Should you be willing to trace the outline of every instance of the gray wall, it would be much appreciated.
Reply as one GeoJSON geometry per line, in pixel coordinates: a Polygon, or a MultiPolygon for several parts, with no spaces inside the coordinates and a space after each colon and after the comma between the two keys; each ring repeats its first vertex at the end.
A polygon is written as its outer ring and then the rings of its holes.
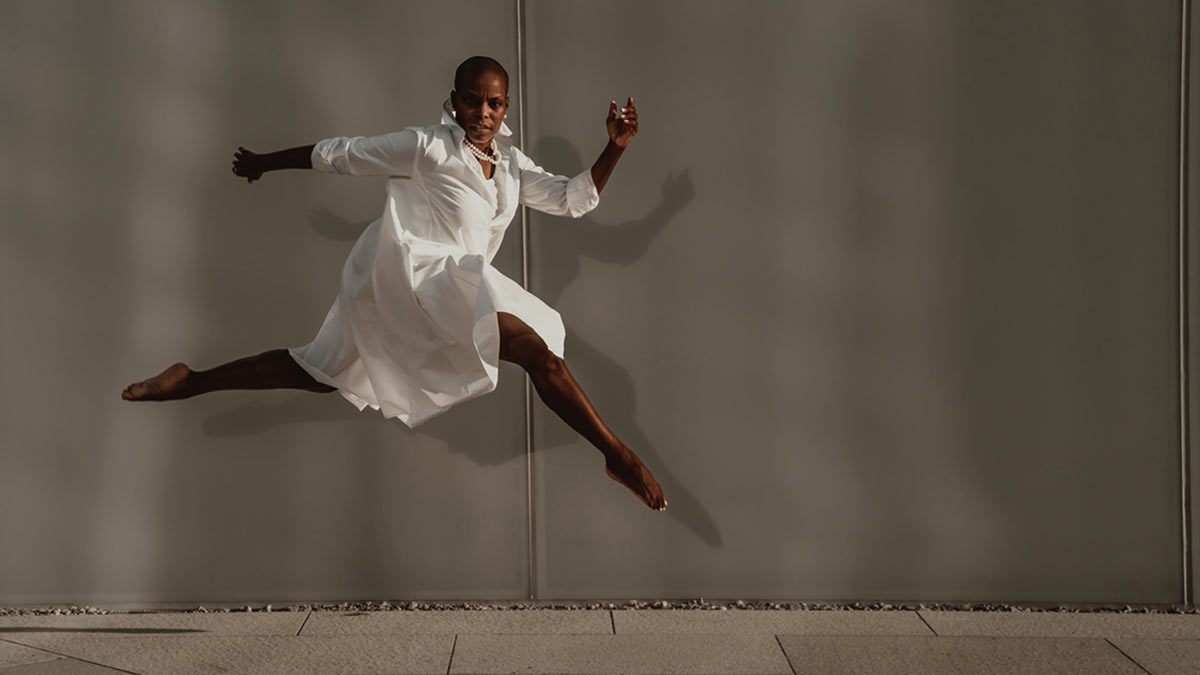
{"type": "Polygon", "coordinates": [[[597,150],[587,103],[634,92],[643,130],[597,210],[582,226],[533,218],[535,291],[559,304],[568,322],[567,360],[622,439],[647,457],[672,502],[668,519],[639,516],[638,504],[614,501],[618,489],[594,478],[596,458],[553,417],[538,409],[537,493],[539,594],[554,597],[681,596],[1166,603],[1181,599],[1175,217],[1178,5],[1171,3],[861,1],[846,3],[711,3],[680,21],[680,3],[532,4],[529,85],[536,153],[567,169],[597,150]],[[587,25],[583,33],[551,30],[562,25],[587,25]]]}
{"type": "MultiPolygon", "coordinates": [[[[997,3],[950,1],[525,3],[529,152],[544,166],[568,175],[588,168],[604,144],[607,101],[633,94],[642,127],[593,212],[578,220],[531,214],[530,288],[564,315],[567,363],[609,425],[644,458],[666,490],[671,509],[653,513],[604,473],[602,457],[534,399],[532,589],[529,583],[522,372],[504,363],[499,390],[412,430],[332,396],[282,391],[216,393],[181,402],[130,405],[118,397],[123,386],[181,359],[196,368],[311,339],[335,293],[341,264],[358,232],[380,211],[381,181],[284,171],[248,186],[227,168],[238,144],[259,151],[437,121],[456,63],[476,52],[498,57],[518,81],[513,3],[9,1],[0,5],[2,243],[0,444],[0,604],[495,598],[677,598],[1172,603],[1182,600],[1177,261],[1178,3],[1064,0],[997,3]],[[486,30],[463,31],[464,9],[486,30]]],[[[520,224],[514,223],[496,266],[520,280],[520,224]]]]}

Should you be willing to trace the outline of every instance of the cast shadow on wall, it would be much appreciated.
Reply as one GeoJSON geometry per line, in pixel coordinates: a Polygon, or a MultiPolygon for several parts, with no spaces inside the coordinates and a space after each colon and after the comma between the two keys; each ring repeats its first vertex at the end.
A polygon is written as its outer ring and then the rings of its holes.
{"type": "MultiPolygon", "coordinates": [[[[677,173],[669,170],[656,187],[659,197],[655,206],[642,216],[616,224],[601,223],[589,216],[538,226],[537,222],[550,216],[531,214],[531,268],[536,267],[532,291],[548,304],[567,315],[561,298],[580,276],[582,258],[624,267],[638,261],[657,237],[693,199],[695,192],[688,168],[677,173]]],[[[631,372],[573,330],[569,318],[565,320],[567,334],[565,348],[567,362],[584,390],[597,389],[603,381],[603,398],[590,394],[598,412],[619,437],[645,462],[667,494],[671,505],[668,515],[685,516],[688,526],[709,545],[720,546],[721,537],[714,521],[706,513],[700,502],[675,476],[659,452],[662,445],[649,438],[637,421],[637,392],[631,372]]],[[[570,142],[554,136],[540,139],[531,155],[540,166],[571,177],[590,167],[570,142]]],[[[537,414],[547,422],[539,428],[538,444],[542,450],[580,444],[579,435],[543,406],[537,414]]],[[[621,178],[621,165],[617,166],[606,189],[621,178]]]]}

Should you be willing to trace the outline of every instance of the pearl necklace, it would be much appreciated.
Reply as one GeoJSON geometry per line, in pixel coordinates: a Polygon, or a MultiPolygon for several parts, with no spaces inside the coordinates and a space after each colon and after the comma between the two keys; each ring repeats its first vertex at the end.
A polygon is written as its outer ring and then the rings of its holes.
{"type": "Polygon", "coordinates": [[[478,148],[464,135],[463,140],[464,145],[478,158],[484,161],[488,161],[494,164],[498,164],[499,160],[499,154],[494,137],[491,141],[486,153],[478,148]],[[494,152],[495,157],[491,156],[494,152]]]}

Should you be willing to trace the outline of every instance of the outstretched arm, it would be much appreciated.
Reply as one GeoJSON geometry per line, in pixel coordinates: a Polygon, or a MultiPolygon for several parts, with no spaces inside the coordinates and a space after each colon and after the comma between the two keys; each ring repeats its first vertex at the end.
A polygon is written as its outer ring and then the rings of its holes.
{"type": "Polygon", "coordinates": [[[311,155],[315,144],[305,146],[301,146],[266,154],[256,154],[240,146],[233,161],[233,171],[237,176],[247,178],[250,183],[260,178],[263,172],[289,168],[312,169],[311,155]]]}
{"type": "Polygon", "coordinates": [[[611,101],[606,123],[610,140],[591,168],[592,178],[598,193],[602,191],[617,162],[627,146],[637,132],[637,117],[636,110],[631,95],[626,104],[618,113],[616,101],[611,101]]]}
{"type": "Polygon", "coordinates": [[[413,177],[417,169],[417,160],[422,151],[423,143],[418,127],[407,127],[399,131],[375,136],[332,137],[324,139],[312,145],[300,146],[267,154],[259,155],[240,147],[235,157],[233,170],[236,175],[248,178],[251,183],[267,171],[290,168],[312,169],[318,172],[360,176],[386,176],[413,177]]]}

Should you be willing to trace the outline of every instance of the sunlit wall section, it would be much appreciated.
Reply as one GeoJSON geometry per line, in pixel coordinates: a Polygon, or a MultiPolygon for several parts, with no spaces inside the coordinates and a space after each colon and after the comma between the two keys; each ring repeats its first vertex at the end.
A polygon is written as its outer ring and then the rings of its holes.
{"type": "Polygon", "coordinates": [[[1177,603],[1181,590],[1175,197],[1179,11],[1178,4],[1083,1],[634,2],[568,3],[530,0],[528,18],[530,151],[544,166],[568,175],[588,168],[607,141],[603,122],[609,101],[633,95],[642,127],[592,212],[577,220],[538,215],[532,219],[532,288],[562,312],[567,324],[566,363],[614,432],[646,462],[667,492],[669,511],[653,512],[605,474],[602,456],[539,403],[534,420],[537,593],[546,598],[750,597],[846,600],[1177,603]]]}

